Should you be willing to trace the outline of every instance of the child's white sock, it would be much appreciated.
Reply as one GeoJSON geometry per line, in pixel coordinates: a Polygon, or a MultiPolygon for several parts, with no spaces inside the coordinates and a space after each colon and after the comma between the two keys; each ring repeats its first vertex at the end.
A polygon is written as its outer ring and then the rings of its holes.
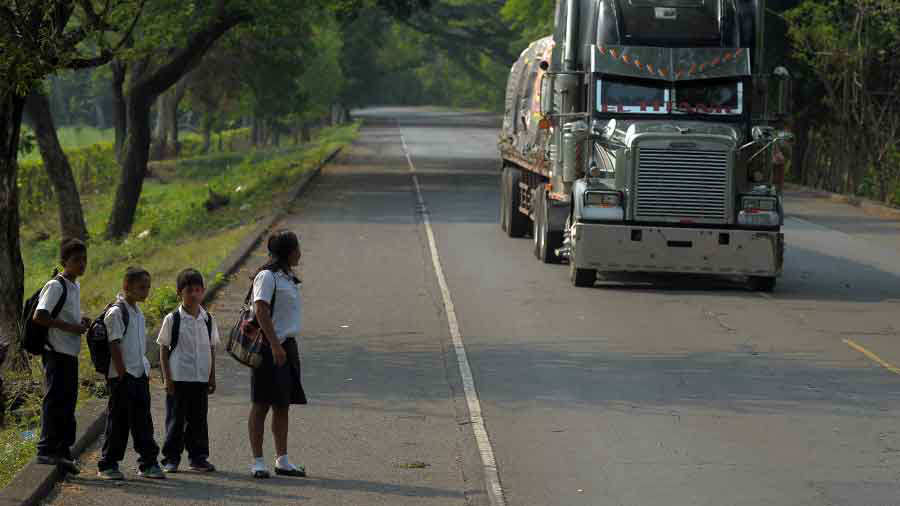
{"type": "Polygon", "coordinates": [[[257,457],[259,458],[254,458],[253,471],[265,471],[266,469],[265,463],[263,457],[257,457]]]}
{"type": "Polygon", "coordinates": [[[275,461],[275,466],[281,469],[290,470],[295,469],[294,465],[290,461],[288,455],[285,454],[277,457],[275,461]]]}

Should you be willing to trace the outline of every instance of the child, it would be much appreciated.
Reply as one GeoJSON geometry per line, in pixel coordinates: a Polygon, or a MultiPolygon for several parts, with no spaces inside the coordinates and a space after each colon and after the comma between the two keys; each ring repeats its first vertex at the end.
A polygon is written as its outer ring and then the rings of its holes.
{"type": "Polygon", "coordinates": [[[212,316],[200,306],[205,292],[204,280],[200,272],[194,269],[184,269],[177,277],[176,290],[183,303],[176,310],[165,317],[157,341],[160,346],[161,365],[167,393],[166,404],[166,438],[163,447],[163,471],[167,473],[177,472],[182,452],[187,449],[191,470],[211,473],[216,468],[208,462],[209,450],[208,426],[207,422],[208,396],[216,391],[215,368],[215,349],[220,341],[218,331],[212,316]]]}
{"type": "Polygon", "coordinates": [[[42,356],[45,384],[45,393],[42,404],[41,438],[37,446],[38,453],[37,460],[40,464],[57,465],[65,471],[75,474],[81,472],[69,451],[76,438],[76,427],[75,412],[78,394],[78,359],[81,349],[81,334],[86,332],[90,320],[82,317],[80,305],[80,286],[76,279],[84,274],[87,263],[87,249],[85,244],[77,239],[67,239],[61,243],[61,258],[63,273],[46,283],[41,292],[33,320],[37,324],[48,327],[48,347],[42,356]],[[65,299],[58,313],[53,318],[52,314],[63,296],[65,287],[65,299]]]}
{"type": "Polygon", "coordinates": [[[109,396],[107,421],[101,459],[98,464],[98,477],[109,480],[122,480],[125,476],[118,470],[118,463],[123,459],[130,430],[135,450],[139,456],[139,476],[154,479],[166,478],[156,461],[160,450],[154,440],[154,431],[150,408],[150,395],[149,382],[150,366],[146,356],[146,332],[144,315],[137,305],[147,299],[151,284],[151,276],[146,270],[130,266],[125,273],[122,292],[117,297],[118,302],[123,302],[128,312],[128,324],[126,328],[119,305],[114,305],[108,310],[104,318],[110,344],[111,364],[108,376],[109,396]]]}

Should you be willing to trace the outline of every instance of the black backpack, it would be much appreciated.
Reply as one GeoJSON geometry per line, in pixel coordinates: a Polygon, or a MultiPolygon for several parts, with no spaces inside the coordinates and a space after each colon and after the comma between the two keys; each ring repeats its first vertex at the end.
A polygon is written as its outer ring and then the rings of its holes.
{"type": "MultiPolygon", "coordinates": [[[[171,313],[173,318],[171,330],[171,341],[169,347],[170,353],[175,350],[179,340],[181,319],[180,315],[180,311],[177,309],[171,313]]],[[[207,312],[206,325],[209,339],[211,340],[212,326],[212,315],[207,312]]]]}
{"type": "MultiPolygon", "coordinates": [[[[52,347],[48,342],[48,338],[49,328],[36,323],[33,319],[38,305],[42,288],[34,293],[24,304],[21,326],[23,330],[23,348],[29,353],[33,355],[41,355],[48,349],[52,351],[52,347]]],[[[55,274],[48,282],[56,281],[60,283],[62,287],[62,294],[50,314],[51,319],[56,319],[64,306],[67,296],[67,283],[61,275],[55,274]]]]}
{"type": "Polygon", "coordinates": [[[127,330],[129,323],[130,316],[126,304],[120,301],[108,305],[98,317],[94,319],[89,328],[87,335],[87,342],[92,362],[97,373],[107,377],[111,361],[111,353],[108,338],[108,330],[104,321],[105,316],[110,309],[114,307],[118,307],[121,313],[124,327],[123,336],[127,330]]]}

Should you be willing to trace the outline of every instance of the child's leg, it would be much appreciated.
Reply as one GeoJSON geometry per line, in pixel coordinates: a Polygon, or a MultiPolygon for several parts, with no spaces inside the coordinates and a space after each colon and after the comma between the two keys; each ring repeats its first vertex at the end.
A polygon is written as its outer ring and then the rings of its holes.
{"type": "Polygon", "coordinates": [[[140,471],[158,465],[159,448],[154,439],[154,430],[151,412],[151,400],[149,386],[149,379],[147,375],[130,381],[132,387],[130,391],[131,397],[129,407],[131,411],[131,434],[134,447],[139,456],[138,462],[140,471]]]}
{"type": "Polygon", "coordinates": [[[166,395],[166,435],[162,451],[163,459],[163,464],[173,464],[177,466],[180,462],[181,455],[184,450],[185,444],[185,434],[186,410],[190,410],[190,404],[191,400],[185,396],[184,383],[175,382],[175,395],[166,395]]]}
{"type": "Polygon", "coordinates": [[[191,405],[186,412],[185,444],[187,448],[190,462],[201,462],[207,460],[209,455],[208,418],[208,385],[204,383],[187,383],[191,405]]]}
{"type": "Polygon", "coordinates": [[[78,367],[77,358],[54,352],[48,351],[42,357],[45,385],[45,394],[42,401],[41,438],[37,446],[38,455],[52,457],[61,457],[70,458],[69,450],[75,439],[75,407],[77,402],[78,388],[78,367]]]}
{"type": "Polygon", "coordinates": [[[128,378],[123,379],[113,379],[108,381],[109,393],[106,427],[101,459],[98,463],[98,469],[102,471],[117,468],[119,463],[124,457],[128,439],[130,415],[129,411],[128,378]]]}
{"type": "Polygon", "coordinates": [[[269,404],[252,403],[248,420],[248,430],[251,449],[255,458],[261,458],[263,455],[263,440],[265,428],[265,422],[270,406],[269,404]]]}

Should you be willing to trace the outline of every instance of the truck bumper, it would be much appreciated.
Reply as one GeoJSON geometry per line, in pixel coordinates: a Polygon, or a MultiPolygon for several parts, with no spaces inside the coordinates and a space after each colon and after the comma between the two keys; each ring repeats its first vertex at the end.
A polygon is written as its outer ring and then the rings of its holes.
{"type": "Polygon", "coordinates": [[[575,223],[574,260],[577,267],[612,272],[660,272],[778,277],[782,274],[784,243],[783,234],[776,231],[759,231],[728,229],[705,229],[581,223],[575,223]]]}

